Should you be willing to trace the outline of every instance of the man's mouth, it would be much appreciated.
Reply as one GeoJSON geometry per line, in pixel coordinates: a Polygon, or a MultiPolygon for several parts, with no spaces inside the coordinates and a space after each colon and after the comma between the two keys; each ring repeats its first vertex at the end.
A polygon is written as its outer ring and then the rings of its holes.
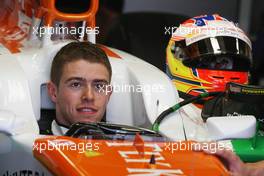
{"type": "Polygon", "coordinates": [[[86,107],[80,107],[82,108],[77,108],[77,111],[81,113],[90,114],[94,114],[98,111],[94,108],[86,107]]]}

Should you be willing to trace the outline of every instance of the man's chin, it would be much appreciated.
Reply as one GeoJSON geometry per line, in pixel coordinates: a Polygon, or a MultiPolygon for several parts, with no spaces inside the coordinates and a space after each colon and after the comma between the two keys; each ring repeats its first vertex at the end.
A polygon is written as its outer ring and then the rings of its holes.
{"type": "Polygon", "coordinates": [[[86,119],[82,119],[76,122],[87,123],[95,123],[99,121],[95,118],[84,118],[86,119]]]}

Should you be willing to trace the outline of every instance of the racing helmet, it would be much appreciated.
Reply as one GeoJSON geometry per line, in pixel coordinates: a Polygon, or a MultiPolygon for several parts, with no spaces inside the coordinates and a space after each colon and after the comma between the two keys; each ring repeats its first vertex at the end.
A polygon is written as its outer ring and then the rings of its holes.
{"type": "Polygon", "coordinates": [[[242,30],[238,26],[217,14],[211,15],[203,15],[192,18],[182,23],[173,33],[166,50],[166,72],[173,82],[182,98],[187,98],[192,96],[196,96],[201,93],[208,92],[213,92],[224,91],[226,83],[233,82],[244,84],[248,84],[249,75],[249,71],[252,64],[251,42],[242,30]]]}

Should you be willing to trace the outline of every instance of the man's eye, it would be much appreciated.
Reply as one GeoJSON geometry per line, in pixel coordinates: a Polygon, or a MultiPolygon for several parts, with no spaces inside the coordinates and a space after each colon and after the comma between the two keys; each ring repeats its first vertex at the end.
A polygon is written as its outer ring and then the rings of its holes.
{"type": "Polygon", "coordinates": [[[74,88],[78,88],[81,87],[81,83],[77,82],[73,82],[75,83],[71,83],[70,86],[74,88]]]}
{"type": "Polygon", "coordinates": [[[98,90],[104,90],[106,88],[106,84],[104,83],[96,83],[95,85],[94,83],[94,88],[98,90]]]}
{"type": "Polygon", "coordinates": [[[95,91],[101,93],[105,93],[105,92],[108,88],[109,84],[108,84],[104,82],[97,82],[99,83],[94,83],[93,86],[95,91]]]}

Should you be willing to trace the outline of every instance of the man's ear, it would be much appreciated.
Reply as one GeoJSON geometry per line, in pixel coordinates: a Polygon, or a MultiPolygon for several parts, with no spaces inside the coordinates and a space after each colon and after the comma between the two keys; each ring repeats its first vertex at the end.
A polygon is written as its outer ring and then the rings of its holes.
{"type": "Polygon", "coordinates": [[[58,88],[57,87],[54,83],[50,81],[50,82],[47,83],[47,89],[49,96],[54,103],[56,103],[57,99],[57,92],[58,88]]]}

